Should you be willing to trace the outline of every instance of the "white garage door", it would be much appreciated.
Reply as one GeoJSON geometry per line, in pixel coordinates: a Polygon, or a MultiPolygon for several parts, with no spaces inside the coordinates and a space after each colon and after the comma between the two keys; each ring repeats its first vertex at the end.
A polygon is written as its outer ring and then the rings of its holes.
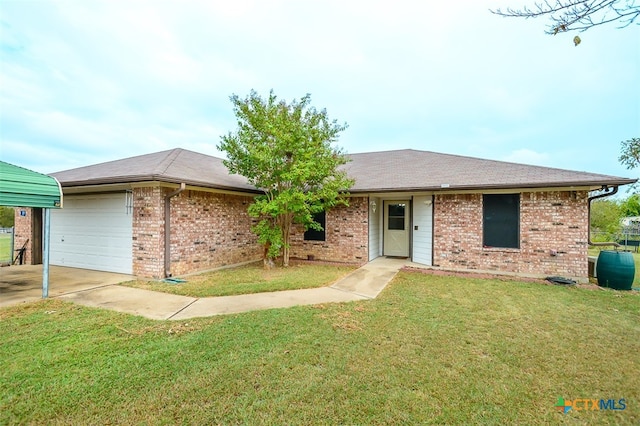
{"type": "Polygon", "coordinates": [[[63,209],[51,209],[50,264],[55,265],[131,274],[132,272],[132,209],[128,193],[117,193],[82,195],[70,195],[64,197],[63,209]]]}

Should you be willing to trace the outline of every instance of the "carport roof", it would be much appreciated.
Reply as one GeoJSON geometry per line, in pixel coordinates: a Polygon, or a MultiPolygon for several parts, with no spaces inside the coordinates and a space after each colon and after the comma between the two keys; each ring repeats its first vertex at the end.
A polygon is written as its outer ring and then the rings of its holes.
{"type": "MultiPolygon", "coordinates": [[[[418,150],[405,149],[389,151],[352,154],[348,155],[351,161],[342,167],[355,182],[354,186],[350,189],[351,193],[412,191],[439,191],[538,188],[588,187],[594,189],[607,185],[611,186],[630,184],[637,180],[607,175],[498,161],[418,150]]],[[[261,192],[248,183],[247,179],[237,174],[230,174],[220,158],[182,149],[173,149],[165,151],[108,162],[60,172],[53,174],[64,187],[84,186],[119,183],[154,181],[178,183],[211,188],[256,193],[261,192]]]]}
{"type": "Polygon", "coordinates": [[[0,162],[0,206],[23,207],[56,208],[62,207],[62,193],[61,188],[57,180],[52,177],[1,161],[0,162]]]}

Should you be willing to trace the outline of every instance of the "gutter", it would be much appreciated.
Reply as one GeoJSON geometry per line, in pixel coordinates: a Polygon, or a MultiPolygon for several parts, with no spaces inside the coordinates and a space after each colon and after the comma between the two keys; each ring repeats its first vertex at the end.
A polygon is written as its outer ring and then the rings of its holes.
{"type": "Polygon", "coordinates": [[[602,186],[602,190],[606,191],[611,188],[611,191],[601,194],[593,196],[588,198],[588,244],[591,246],[608,246],[621,247],[621,245],[616,242],[599,242],[595,243],[591,241],[591,207],[591,203],[593,200],[613,195],[617,193],[619,187],[617,186],[610,188],[606,185],[602,186]]]}
{"type": "Polygon", "coordinates": [[[185,190],[186,184],[182,181],[179,188],[165,196],[164,211],[164,246],[165,250],[164,259],[164,272],[165,278],[171,277],[171,255],[170,236],[171,232],[170,217],[170,199],[178,195],[185,190]]]}
{"type": "Polygon", "coordinates": [[[138,183],[147,184],[157,182],[163,183],[178,184],[184,182],[189,185],[199,187],[216,190],[223,190],[239,192],[251,194],[263,194],[261,190],[249,185],[235,184],[231,183],[227,184],[214,184],[210,182],[191,179],[187,179],[173,178],[160,175],[148,174],[150,175],[136,175],[80,180],[68,180],[60,182],[63,188],[77,188],[109,185],[138,183]]]}
{"type": "Polygon", "coordinates": [[[616,179],[614,180],[551,182],[500,184],[466,185],[451,184],[450,186],[420,186],[398,187],[382,187],[378,188],[374,187],[353,187],[348,190],[349,194],[370,193],[401,192],[418,192],[422,191],[429,192],[439,192],[444,191],[448,192],[467,191],[504,190],[531,189],[549,189],[562,188],[562,190],[572,190],[595,187],[604,187],[625,185],[635,183],[638,179],[616,179]]]}

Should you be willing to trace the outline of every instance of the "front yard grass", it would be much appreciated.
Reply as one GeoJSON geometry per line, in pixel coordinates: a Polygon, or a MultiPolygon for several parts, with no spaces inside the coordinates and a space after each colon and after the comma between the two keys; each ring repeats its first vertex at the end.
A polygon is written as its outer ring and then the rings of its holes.
{"type": "Polygon", "coordinates": [[[7,233],[0,233],[0,262],[10,262],[13,260],[12,257],[13,254],[11,250],[11,245],[13,237],[13,234],[7,233]]]}
{"type": "Polygon", "coordinates": [[[160,281],[139,280],[122,283],[122,285],[150,290],[194,297],[209,297],[256,293],[321,287],[329,285],[342,277],[355,270],[356,266],[308,264],[293,264],[287,268],[278,267],[266,271],[261,262],[186,277],[187,282],[178,284],[171,284],[160,281]]]}
{"type": "Polygon", "coordinates": [[[176,322],[151,320],[110,311],[83,307],[55,299],[0,309],[0,424],[480,424],[630,424],[640,424],[640,295],[634,291],[593,290],[514,281],[427,275],[402,270],[376,300],[278,309],[176,322]],[[625,411],[570,411],[565,415],[553,408],[559,399],[625,399],[625,411]]]}

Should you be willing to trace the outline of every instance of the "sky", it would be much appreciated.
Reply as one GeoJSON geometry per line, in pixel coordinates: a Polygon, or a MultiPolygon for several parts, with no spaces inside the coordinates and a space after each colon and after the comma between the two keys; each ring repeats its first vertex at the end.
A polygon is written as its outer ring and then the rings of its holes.
{"type": "Polygon", "coordinates": [[[299,99],[309,92],[313,107],[326,110],[330,118],[349,125],[336,144],[349,154],[408,148],[636,178],[640,170],[628,170],[618,162],[621,141],[640,136],[640,24],[617,30],[616,25],[601,26],[580,34],[583,43],[576,47],[572,41],[575,33],[545,35],[546,19],[507,19],[489,13],[491,8],[532,4],[530,0],[461,0],[454,2],[397,1],[165,0],[70,0],[62,1],[0,0],[0,160],[41,172],[49,173],[178,147],[220,157],[220,137],[237,129],[229,96],[246,97],[252,89],[265,97],[271,89],[281,100],[299,99]]]}

